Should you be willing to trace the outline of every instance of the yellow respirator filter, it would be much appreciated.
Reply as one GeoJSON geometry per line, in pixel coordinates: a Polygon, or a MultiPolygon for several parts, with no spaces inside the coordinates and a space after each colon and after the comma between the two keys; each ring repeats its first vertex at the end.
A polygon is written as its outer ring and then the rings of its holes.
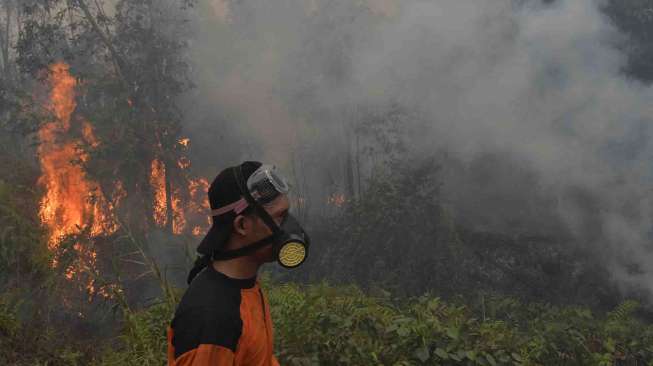
{"type": "Polygon", "coordinates": [[[282,246],[280,250],[278,259],[281,264],[286,267],[290,268],[299,266],[303,262],[306,257],[306,249],[302,242],[291,241],[286,243],[282,246]]]}

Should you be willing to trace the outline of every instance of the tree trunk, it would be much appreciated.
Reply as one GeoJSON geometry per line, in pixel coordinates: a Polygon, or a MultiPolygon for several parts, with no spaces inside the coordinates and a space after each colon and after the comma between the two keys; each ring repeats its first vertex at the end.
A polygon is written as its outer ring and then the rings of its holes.
{"type": "Polygon", "coordinates": [[[356,170],[357,188],[356,193],[357,197],[360,197],[361,193],[361,183],[360,162],[360,134],[358,130],[357,129],[355,133],[356,135],[356,170]]]}
{"type": "Polygon", "coordinates": [[[10,35],[11,24],[12,8],[11,0],[7,0],[5,4],[5,9],[6,19],[5,24],[4,35],[0,33],[0,40],[2,51],[2,66],[3,74],[5,79],[9,79],[9,57],[10,35]]]}
{"type": "Polygon", "coordinates": [[[355,193],[354,180],[355,179],[354,174],[354,159],[351,145],[352,145],[350,137],[346,137],[346,144],[347,146],[346,151],[345,174],[345,188],[347,197],[353,197],[355,193]]]}
{"type": "Polygon", "coordinates": [[[1,32],[0,30],[0,70],[2,70],[3,78],[6,78],[6,72],[7,68],[5,58],[5,52],[4,45],[5,43],[2,30],[1,32]]]}
{"type": "Polygon", "coordinates": [[[348,198],[353,196],[355,192],[354,173],[354,160],[352,148],[352,140],[351,135],[353,131],[351,127],[352,123],[352,115],[348,109],[342,113],[342,126],[343,140],[345,144],[344,181],[344,188],[345,192],[343,192],[348,198]]]}

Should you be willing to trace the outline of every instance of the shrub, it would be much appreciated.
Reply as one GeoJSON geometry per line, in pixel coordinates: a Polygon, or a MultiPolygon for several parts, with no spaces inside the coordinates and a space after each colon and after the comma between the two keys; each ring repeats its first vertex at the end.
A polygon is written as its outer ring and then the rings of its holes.
{"type": "MultiPolygon", "coordinates": [[[[637,303],[624,303],[608,314],[598,316],[585,307],[561,307],[545,304],[523,304],[511,298],[499,297],[484,298],[482,308],[456,302],[446,302],[429,294],[403,299],[393,298],[380,289],[376,295],[366,294],[356,286],[334,286],[326,284],[303,285],[287,283],[267,286],[275,330],[275,353],[282,365],[653,365],[653,326],[636,318],[637,303]]],[[[165,330],[173,311],[168,301],[126,316],[121,347],[107,350],[98,365],[159,365],[165,363],[165,330]]]]}

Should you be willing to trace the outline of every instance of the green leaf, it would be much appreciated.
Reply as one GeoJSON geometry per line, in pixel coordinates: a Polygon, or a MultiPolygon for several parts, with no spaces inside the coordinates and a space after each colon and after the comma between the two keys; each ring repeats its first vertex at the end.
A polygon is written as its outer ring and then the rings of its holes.
{"type": "Polygon", "coordinates": [[[518,354],[513,352],[511,355],[512,355],[513,359],[520,362],[523,361],[522,356],[518,354]]]}
{"type": "Polygon", "coordinates": [[[415,351],[415,355],[420,361],[424,362],[430,358],[430,353],[428,347],[424,346],[422,346],[415,351]]]}
{"type": "Polygon", "coordinates": [[[449,355],[444,349],[437,347],[434,353],[440,358],[445,360],[449,358],[449,355]]]}
{"type": "Polygon", "coordinates": [[[408,328],[404,327],[400,327],[397,331],[397,334],[402,337],[403,337],[407,336],[410,332],[408,328]]]}
{"type": "Polygon", "coordinates": [[[475,361],[477,356],[476,352],[472,351],[467,351],[466,353],[466,357],[471,360],[474,361],[475,361]]]}
{"type": "Polygon", "coordinates": [[[447,334],[450,338],[455,340],[459,338],[460,334],[460,332],[458,328],[447,328],[447,334]]]}

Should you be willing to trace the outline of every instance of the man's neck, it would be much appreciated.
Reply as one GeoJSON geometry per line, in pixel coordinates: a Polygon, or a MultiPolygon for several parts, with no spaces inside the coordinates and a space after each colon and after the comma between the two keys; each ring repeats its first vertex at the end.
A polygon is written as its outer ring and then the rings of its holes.
{"type": "Polygon", "coordinates": [[[229,277],[237,279],[245,279],[255,277],[258,272],[259,264],[248,257],[241,257],[223,261],[213,261],[212,265],[215,270],[229,277]]]}

